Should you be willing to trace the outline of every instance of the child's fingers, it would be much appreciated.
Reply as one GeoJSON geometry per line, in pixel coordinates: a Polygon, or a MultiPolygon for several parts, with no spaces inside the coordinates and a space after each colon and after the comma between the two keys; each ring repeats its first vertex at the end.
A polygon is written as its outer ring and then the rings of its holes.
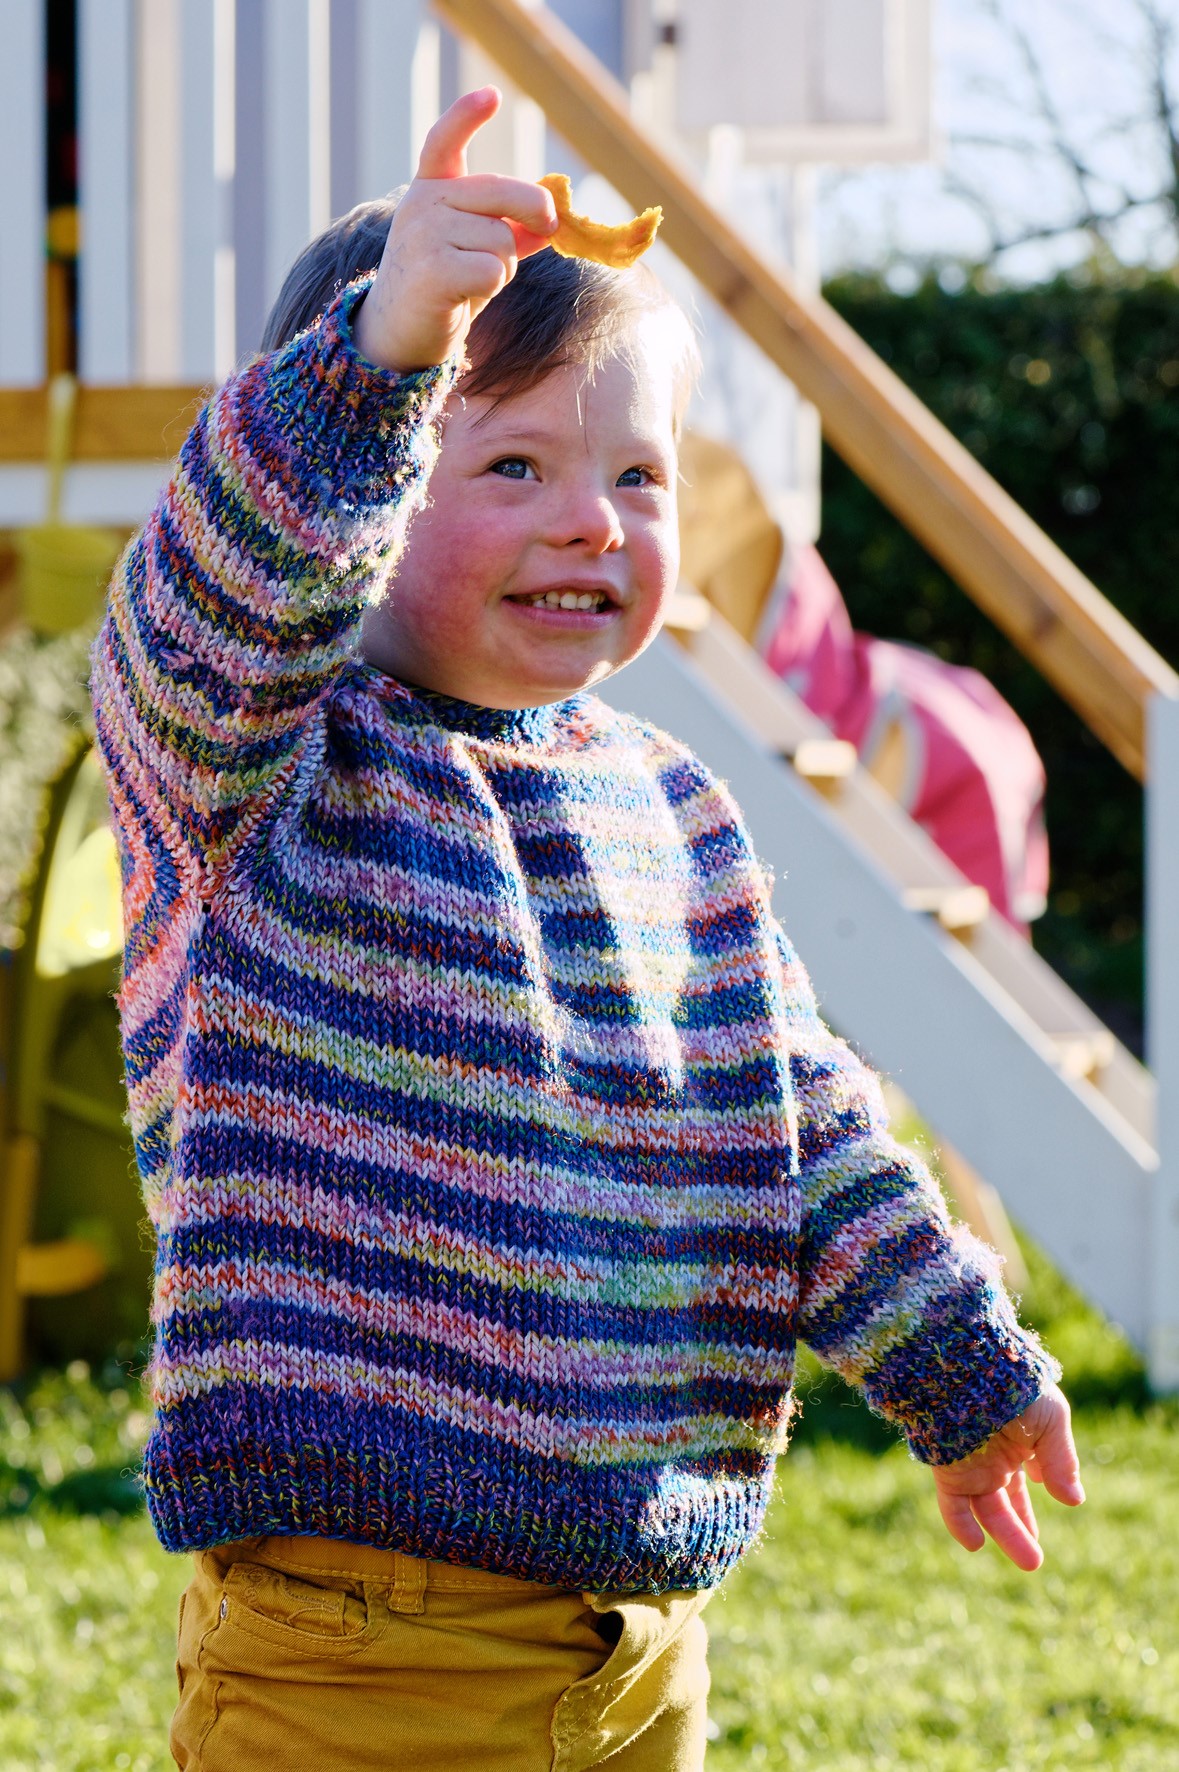
{"type": "Polygon", "coordinates": [[[549,233],[538,234],[514,222],[509,224],[515,237],[517,259],[524,259],[550,246],[551,238],[549,233]]]}
{"type": "Polygon", "coordinates": [[[547,241],[557,225],[555,207],[550,193],[543,187],[528,181],[497,174],[475,174],[453,179],[446,184],[443,194],[447,206],[456,212],[502,218],[512,224],[516,224],[547,241]]]}
{"type": "Polygon", "coordinates": [[[973,1552],[981,1549],[985,1542],[985,1534],[973,1515],[970,1498],[945,1491],[939,1486],[936,1491],[939,1509],[946,1528],[952,1537],[967,1550],[973,1552]]]}
{"type": "Polygon", "coordinates": [[[492,253],[507,265],[516,258],[516,235],[512,225],[499,217],[455,211],[448,220],[444,247],[456,249],[461,252],[477,252],[492,253]]]}
{"type": "Polygon", "coordinates": [[[1068,1406],[1063,1397],[1059,1395],[1059,1406],[1053,1409],[1035,1442],[1033,1456],[1039,1479],[1053,1498],[1071,1506],[1081,1505],[1085,1498],[1079,1470],[1079,1459],[1071,1428],[1068,1406]]]}
{"type": "Polygon", "coordinates": [[[466,150],[474,135],[498,110],[502,97],[495,86],[486,86],[458,98],[429,130],[422,147],[416,175],[418,179],[451,179],[465,176],[467,169],[466,150]]]}
{"type": "Polygon", "coordinates": [[[1015,1472],[1008,1486],[1008,1494],[1013,1508],[1021,1521],[1033,1538],[1039,1540],[1039,1530],[1030,1494],[1029,1494],[1023,1470],[1015,1472]]]}
{"type": "Polygon", "coordinates": [[[1026,1572],[1035,1572],[1043,1563],[1043,1553],[1035,1537],[1021,1518],[1007,1489],[1000,1489],[990,1493],[972,1497],[970,1504],[975,1520],[1014,1564],[1026,1572]]]}

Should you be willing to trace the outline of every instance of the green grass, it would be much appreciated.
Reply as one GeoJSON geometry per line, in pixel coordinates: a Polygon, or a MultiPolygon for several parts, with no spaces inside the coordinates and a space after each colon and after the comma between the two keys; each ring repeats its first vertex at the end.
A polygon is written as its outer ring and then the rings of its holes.
{"type": "MultiPolygon", "coordinates": [[[[711,1771],[889,1772],[909,1767],[931,1772],[1179,1772],[1179,1405],[1147,1401],[1140,1366],[1130,1351],[1033,1252],[1025,1314],[1042,1326],[1067,1366],[1090,1501],[1076,1514],[1042,1501],[1039,1509],[1048,1561],[1038,1576],[1022,1576],[992,1550],[968,1557],[940,1528],[929,1478],[845,1390],[808,1362],[802,1378],[806,1404],[761,1543],[707,1611],[713,1646],[711,1771]]],[[[46,1372],[0,1398],[0,1772],[163,1772],[172,1701],[176,1610],[189,1562],[161,1552],[138,1504],[132,1473],[146,1424],[136,1386],[114,1361],[103,1371],[46,1372]]]]}

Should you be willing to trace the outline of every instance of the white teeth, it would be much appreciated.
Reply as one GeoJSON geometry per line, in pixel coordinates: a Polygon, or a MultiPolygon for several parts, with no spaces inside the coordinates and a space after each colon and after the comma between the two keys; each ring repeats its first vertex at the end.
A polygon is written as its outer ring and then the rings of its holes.
{"type": "Polygon", "coordinates": [[[608,599],[601,593],[577,593],[570,591],[562,592],[554,590],[536,594],[525,601],[531,606],[557,608],[569,610],[600,611],[608,607],[608,599]]]}

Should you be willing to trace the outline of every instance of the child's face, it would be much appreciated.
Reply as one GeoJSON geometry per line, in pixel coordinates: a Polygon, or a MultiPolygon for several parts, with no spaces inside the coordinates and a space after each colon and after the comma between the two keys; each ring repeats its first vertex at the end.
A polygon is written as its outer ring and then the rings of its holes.
{"type": "Polygon", "coordinates": [[[367,661],[406,682],[481,705],[512,708],[560,700],[600,681],[632,659],[652,639],[678,572],[674,361],[658,334],[656,315],[639,322],[632,363],[619,356],[609,360],[589,383],[578,366],[556,370],[537,386],[493,409],[489,396],[449,401],[427,506],[412,520],[404,553],[382,603],[366,617],[362,648],[367,661]],[[593,598],[593,607],[568,608],[537,601],[544,596],[593,598]]]}

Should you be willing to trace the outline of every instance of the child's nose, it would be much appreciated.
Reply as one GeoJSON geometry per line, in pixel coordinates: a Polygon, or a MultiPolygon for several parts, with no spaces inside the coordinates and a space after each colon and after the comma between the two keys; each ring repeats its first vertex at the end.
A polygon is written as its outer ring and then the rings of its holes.
{"type": "Polygon", "coordinates": [[[559,525],[563,545],[584,547],[595,553],[602,553],[622,547],[624,534],[619,514],[612,500],[603,494],[595,493],[570,499],[565,506],[559,525]]]}

